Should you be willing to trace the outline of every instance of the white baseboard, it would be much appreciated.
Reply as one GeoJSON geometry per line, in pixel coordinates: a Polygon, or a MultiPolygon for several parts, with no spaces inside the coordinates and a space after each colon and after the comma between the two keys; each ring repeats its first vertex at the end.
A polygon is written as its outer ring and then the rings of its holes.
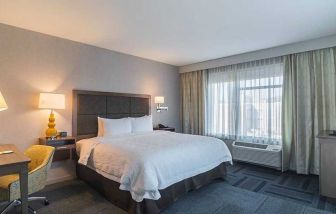
{"type": "Polygon", "coordinates": [[[47,185],[58,183],[70,180],[72,180],[76,179],[76,176],[74,175],[68,175],[64,176],[51,179],[48,179],[47,181],[47,185]]]}

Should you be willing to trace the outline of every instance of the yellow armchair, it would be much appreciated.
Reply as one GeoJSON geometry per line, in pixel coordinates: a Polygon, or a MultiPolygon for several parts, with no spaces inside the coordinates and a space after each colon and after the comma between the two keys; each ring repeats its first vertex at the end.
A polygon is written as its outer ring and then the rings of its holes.
{"type": "MultiPolygon", "coordinates": [[[[46,186],[47,177],[47,173],[51,165],[54,152],[54,147],[47,146],[41,145],[34,145],[27,149],[24,154],[29,157],[31,161],[28,166],[29,173],[28,174],[28,195],[32,194],[41,190],[46,186]]],[[[12,175],[9,175],[0,177],[0,201],[7,200],[11,202],[1,213],[5,213],[14,206],[20,204],[20,186],[19,177],[16,173],[12,175]]],[[[47,199],[44,197],[29,197],[27,201],[38,200],[44,200],[46,205],[48,203],[47,199]]],[[[28,208],[32,211],[35,212],[32,208],[28,208]]]]}

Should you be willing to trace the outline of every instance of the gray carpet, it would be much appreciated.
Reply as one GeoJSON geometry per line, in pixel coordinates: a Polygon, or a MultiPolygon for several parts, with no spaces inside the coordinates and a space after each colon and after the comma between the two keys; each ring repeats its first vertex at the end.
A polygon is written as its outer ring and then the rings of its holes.
{"type": "Polygon", "coordinates": [[[232,186],[226,182],[221,181],[212,184],[206,187],[190,193],[176,202],[176,203],[163,212],[165,214],[187,214],[191,213],[196,214],[204,214],[208,213],[217,214],[221,213],[226,214],[247,214],[251,213],[264,214],[274,213],[283,214],[288,214],[293,213],[297,214],[330,213],[328,212],[313,208],[296,203],[253,192],[232,186]]]}
{"type": "Polygon", "coordinates": [[[308,206],[332,212],[336,212],[336,203],[325,197],[320,197],[319,192],[319,183],[318,176],[312,175],[299,175],[294,172],[287,172],[283,173],[280,171],[254,165],[241,163],[236,163],[232,166],[229,166],[227,179],[230,184],[236,187],[278,198],[308,206]]]}
{"type": "MultiPolygon", "coordinates": [[[[230,214],[251,213],[266,214],[271,213],[288,214],[292,213],[311,214],[320,214],[328,212],[317,209],[298,203],[284,200],[236,187],[232,186],[228,182],[219,180],[214,183],[195,191],[190,192],[164,211],[163,214],[206,214],[211,213],[215,214],[224,213],[230,214]]],[[[107,201],[94,190],[86,184],[78,180],[74,180],[53,185],[46,187],[44,191],[38,194],[47,196],[50,202],[50,206],[44,206],[40,203],[36,202],[31,203],[32,207],[42,214],[68,214],[72,213],[91,214],[127,214],[107,201]]],[[[19,212],[13,211],[12,214],[19,212]]]]}

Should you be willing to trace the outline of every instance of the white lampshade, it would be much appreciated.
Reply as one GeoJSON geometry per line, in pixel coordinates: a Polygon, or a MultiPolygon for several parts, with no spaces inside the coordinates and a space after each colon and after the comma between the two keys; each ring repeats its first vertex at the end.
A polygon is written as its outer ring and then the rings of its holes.
{"type": "Polygon", "coordinates": [[[0,91],[0,111],[2,111],[8,109],[8,107],[3,96],[2,95],[0,91]]]}
{"type": "Polygon", "coordinates": [[[164,102],[164,97],[162,96],[155,96],[154,101],[155,104],[163,104],[164,102]]]}
{"type": "Polygon", "coordinates": [[[63,94],[45,93],[40,93],[39,104],[39,108],[46,109],[65,109],[65,97],[63,94]]]}

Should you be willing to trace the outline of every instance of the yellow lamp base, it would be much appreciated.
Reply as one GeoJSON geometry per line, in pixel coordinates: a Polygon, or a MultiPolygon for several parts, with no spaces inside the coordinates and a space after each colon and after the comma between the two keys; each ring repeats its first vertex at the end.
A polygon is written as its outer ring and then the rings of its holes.
{"type": "Polygon", "coordinates": [[[46,131],[46,137],[56,137],[57,135],[57,131],[55,127],[56,126],[55,122],[55,118],[53,112],[53,111],[50,113],[48,127],[49,127],[46,131]]]}
{"type": "Polygon", "coordinates": [[[58,132],[57,131],[55,128],[48,128],[46,131],[46,137],[56,137],[58,132]]]}

